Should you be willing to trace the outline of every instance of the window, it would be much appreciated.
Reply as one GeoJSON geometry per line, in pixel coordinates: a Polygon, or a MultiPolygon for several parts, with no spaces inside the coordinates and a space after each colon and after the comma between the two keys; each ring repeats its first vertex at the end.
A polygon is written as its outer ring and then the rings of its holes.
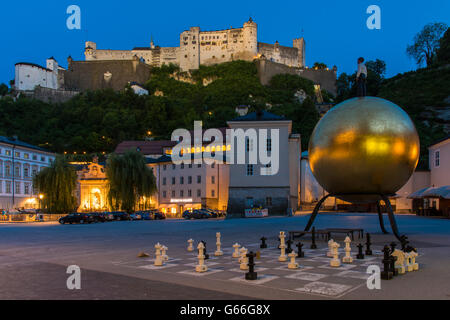
{"type": "Polygon", "coordinates": [[[24,187],[24,194],[28,195],[29,194],[30,194],[29,190],[30,188],[29,184],[25,184],[24,187]]]}
{"type": "Polygon", "coordinates": [[[166,198],[167,196],[167,192],[165,191],[163,191],[163,198],[166,198]]]}
{"type": "Polygon", "coordinates": [[[271,138],[267,138],[266,144],[266,148],[268,152],[272,151],[272,147],[271,138]]]}
{"type": "Polygon", "coordinates": [[[15,151],[17,152],[15,152],[15,157],[20,158],[20,152],[15,151]]]}
{"type": "Polygon", "coordinates": [[[211,190],[211,197],[215,197],[215,190],[211,190]]]}
{"type": "Polygon", "coordinates": [[[163,167],[164,172],[167,168],[167,165],[164,164],[163,167]]]}
{"type": "Polygon", "coordinates": [[[184,184],[184,177],[180,177],[180,184],[184,184]]]}
{"type": "Polygon", "coordinates": [[[436,150],[438,151],[435,151],[435,167],[439,167],[440,165],[440,150],[436,150]]]}
{"type": "Polygon", "coordinates": [[[37,155],[32,155],[32,160],[36,160],[35,161],[37,160],[37,155]]]}
{"type": "Polygon", "coordinates": [[[266,206],[272,206],[272,198],[270,197],[266,197],[266,206]]]}
{"type": "Polygon", "coordinates": [[[192,191],[190,188],[188,191],[188,197],[192,197],[192,191]]]}
{"type": "Polygon", "coordinates": [[[163,179],[163,185],[166,185],[166,180],[167,180],[165,176],[163,179]]]}
{"type": "Polygon", "coordinates": [[[197,197],[201,197],[201,191],[199,188],[197,191],[197,197]]]}
{"type": "Polygon", "coordinates": [[[197,183],[201,183],[201,177],[199,174],[197,177],[197,183]]]}
{"type": "Polygon", "coordinates": [[[253,208],[254,203],[253,202],[253,197],[247,197],[245,201],[246,203],[246,207],[249,208],[253,208]]]}
{"type": "Polygon", "coordinates": [[[201,168],[201,164],[198,164],[197,167],[200,168],[201,168]]]}
{"type": "Polygon", "coordinates": [[[183,163],[180,165],[181,169],[184,169],[184,163],[183,163]]]}
{"type": "Polygon", "coordinates": [[[21,184],[20,182],[16,182],[15,185],[15,192],[16,194],[20,194],[21,192],[21,184]]]}
{"type": "Polygon", "coordinates": [[[20,177],[20,166],[19,164],[15,166],[14,174],[16,177],[20,177]]]}
{"type": "Polygon", "coordinates": [[[5,191],[7,194],[11,194],[11,181],[5,181],[5,191]]]}
{"type": "Polygon", "coordinates": [[[11,176],[11,165],[7,163],[6,165],[5,163],[5,176],[11,176]]]}
{"type": "Polygon", "coordinates": [[[172,197],[175,197],[175,190],[172,190],[172,197]]]}
{"type": "Polygon", "coordinates": [[[180,190],[180,197],[183,198],[184,196],[184,191],[182,190],[180,190]]]}
{"type": "Polygon", "coordinates": [[[24,159],[29,159],[29,154],[27,153],[24,154],[24,159]]]}
{"type": "Polygon", "coordinates": [[[211,169],[212,167],[214,170],[215,166],[215,162],[214,161],[211,165],[211,169]]]}
{"type": "Polygon", "coordinates": [[[41,161],[44,162],[45,162],[45,157],[41,156],[41,161]]]}
{"type": "Polygon", "coordinates": [[[176,169],[176,165],[174,164],[172,164],[172,169],[175,170],[176,169]]]}
{"type": "Polygon", "coordinates": [[[32,171],[32,176],[35,176],[37,173],[37,167],[33,166],[32,171]]]}
{"type": "Polygon", "coordinates": [[[211,176],[211,183],[214,184],[215,184],[215,176],[211,176]]]}
{"type": "Polygon", "coordinates": [[[24,167],[24,177],[29,177],[29,168],[28,167],[24,167]]]}
{"type": "Polygon", "coordinates": [[[192,184],[192,176],[188,176],[188,184],[192,184]]]}
{"type": "Polygon", "coordinates": [[[5,155],[10,156],[11,156],[11,150],[5,150],[5,155]]]}
{"type": "Polygon", "coordinates": [[[3,191],[2,189],[3,185],[3,181],[0,180],[0,193],[4,192],[3,191]]]}
{"type": "Polygon", "coordinates": [[[253,176],[253,165],[249,164],[250,165],[247,165],[246,175],[249,176],[253,176]]]}
{"type": "Polygon", "coordinates": [[[172,185],[175,185],[176,181],[175,182],[175,177],[172,177],[172,185]]]}
{"type": "Polygon", "coordinates": [[[188,167],[191,168],[192,168],[192,164],[189,164],[188,167]]]}

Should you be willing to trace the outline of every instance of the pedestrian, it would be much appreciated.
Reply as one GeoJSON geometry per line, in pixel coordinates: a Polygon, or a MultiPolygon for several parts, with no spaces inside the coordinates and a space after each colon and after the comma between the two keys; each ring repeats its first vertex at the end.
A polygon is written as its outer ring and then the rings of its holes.
{"type": "Polygon", "coordinates": [[[357,95],[358,97],[362,97],[366,96],[366,87],[367,69],[364,63],[364,59],[365,58],[361,57],[357,60],[358,65],[356,78],[357,90],[357,95]]]}

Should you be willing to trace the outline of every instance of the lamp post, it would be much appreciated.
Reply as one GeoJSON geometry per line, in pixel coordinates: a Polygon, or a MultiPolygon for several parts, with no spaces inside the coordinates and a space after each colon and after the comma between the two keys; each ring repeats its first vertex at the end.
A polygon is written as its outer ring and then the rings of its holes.
{"type": "Polygon", "coordinates": [[[39,209],[41,209],[41,202],[44,197],[44,195],[43,194],[39,194],[39,209]]]}

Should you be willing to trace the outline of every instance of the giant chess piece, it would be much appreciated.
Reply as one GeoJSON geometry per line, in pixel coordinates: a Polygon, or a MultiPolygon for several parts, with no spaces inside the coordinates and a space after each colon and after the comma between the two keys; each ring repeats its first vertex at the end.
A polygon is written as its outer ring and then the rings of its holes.
{"type": "Polygon", "coordinates": [[[192,252],[194,249],[193,244],[194,240],[192,239],[190,239],[187,241],[188,243],[187,251],[192,252]]]}
{"type": "Polygon", "coordinates": [[[245,247],[241,247],[239,251],[239,255],[238,262],[241,263],[242,263],[243,256],[247,253],[247,249],[245,247]]]}
{"type": "Polygon", "coordinates": [[[405,259],[406,263],[405,268],[406,266],[406,271],[409,272],[413,271],[412,261],[412,257],[411,253],[413,252],[405,252],[405,259]]]}
{"type": "Polygon", "coordinates": [[[216,256],[222,256],[223,254],[223,253],[221,249],[221,236],[220,232],[217,232],[216,235],[216,244],[217,248],[214,254],[216,256]]]}
{"type": "Polygon", "coordinates": [[[248,270],[248,259],[247,255],[248,251],[247,249],[243,247],[241,250],[240,267],[241,270],[248,270]]]}
{"type": "Polygon", "coordinates": [[[299,258],[303,258],[304,256],[304,252],[302,250],[303,245],[300,241],[297,245],[298,251],[297,257],[299,258]]]}
{"type": "Polygon", "coordinates": [[[245,279],[248,280],[257,280],[257,272],[254,271],[254,265],[255,267],[254,259],[255,255],[251,250],[251,252],[247,254],[249,271],[245,274],[245,279]]]}
{"type": "Polygon", "coordinates": [[[316,240],[315,237],[315,227],[313,227],[312,230],[312,235],[311,233],[312,238],[311,249],[317,249],[317,246],[315,240],[316,240]]]}
{"type": "Polygon", "coordinates": [[[168,261],[169,259],[168,254],[167,256],[166,251],[168,251],[168,247],[164,246],[162,246],[161,249],[161,257],[163,260],[164,261],[168,261]]]}
{"type": "Polygon", "coordinates": [[[232,255],[233,258],[239,258],[240,256],[239,251],[240,245],[237,243],[236,242],[233,246],[234,251],[232,255]]]}
{"type": "Polygon", "coordinates": [[[203,242],[200,242],[198,245],[198,264],[195,269],[196,272],[201,272],[199,273],[206,272],[208,269],[206,265],[205,266],[204,246],[203,242]]]}
{"type": "Polygon", "coordinates": [[[286,241],[287,245],[286,251],[288,254],[292,252],[292,250],[291,246],[293,242],[291,239],[289,239],[286,241]]]}
{"type": "Polygon", "coordinates": [[[209,258],[209,254],[207,252],[206,243],[207,242],[202,240],[201,242],[203,243],[204,247],[204,252],[205,260],[208,260],[209,258]]]}
{"type": "Polygon", "coordinates": [[[411,262],[412,270],[414,271],[418,271],[419,269],[419,264],[415,261],[418,256],[418,253],[414,251],[412,251],[410,252],[411,262]]]}
{"type": "Polygon", "coordinates": [[[261,240],[261,243],[260,248],[263,249],[267,248],[267,246],[266,242],[267,238],[263,237],[259,240],[261,240]]]}
{"type": "Polygon", "coordinates": [[[366,246],[365,255],[369,256],[373,254],[371,248],[372,243],[371,242],[371,235],[368,233],[366,233],[366,246]]]}
{"type": "Polygon", "coordinates": [[[391,242],[390,244],[391,250],[391,254],[394,253],[396,247],[396,243],[395,242],[391,242]]]}
{"type": "Polygon", "coordinates": [[[283,262],[287,261],[287,257],[285,251],[286,248],[285,243],[285,234],[282,230],[280,233],[279,239],[280,237],[280,251],[281,249],[280,255],[278,259],[278,261],[283,262]]]}
{"type": "Polygon", "coordinates": [[[390,280],[393,278],[393,274],[390,268],[391,261],[390,254],[390,249],[386,244],[383,249],[384,257],[382,261],[384,268],[382,272],[381,273],[381,279],[386,280],[390,280]]]}
{"type": "Polygon", "coordinates": [[[358,259],[364,259],[363,249],[363,245],[360,243],[357,245],[358,249],[358,253],[356,257],[358,259]]]}
{"type": "Polygon", "coordinates": [[[390,257],[389,255],[390,261],[390,271],[392,272],[393,276],[397,276],[399,273],[397,268],[395,268],[395,264],[397,260],[397,257],[392,254],[392,247],[390,250],[390,257]]]}
{"type": "Polygon", "coordinates": [[[162,257],[161,256],[161,244],[157,243],[155,246],[156,252],[155,251],[155,256],[154,265],[157,266],[162,266],[164,265],[164,261],[162,257]]]}
{"type": "Polygon", "coordinates": [[[333,238],[332,240],[331,238],[328,242],[328,248],[327,257],[333,257],[332,245],[334,242],[333,238]]]}
{"type": "Polygon", "coordinates": [[[339,254],[338,249],[340,246],[337,242],[333,242],[332,246],[333,252],[333,257],[330,261],[330,266],[335,267],[339,267],[341,264],[341,262],[339,258],[339,254]]]}
{"type": "Polygon", "coordinates": [[[351,247],[350,245],[351,241],[349,237],[347,236],[344,241],[345,243],[345,255],[342,260],[344,264],[345,263],[351,263],[353,262],[353,258],[351,256],[351,247]]]}
{"type": "Polygon", "coordinates": [[[292,250],[288,255],[290,259],[290,263],[288,264],[288,268],[291,269],[298,269],[300,264],[296,263],[295,258],[296,258],[296,254],[294,250],[292,250]]]}
{"type": "Polygon", "coordinates": [[[395,269],[396,269],[398,274],[404,274],[406,271],[405,264],[404,266],[405,258],[405,252],[401,251],[402,250],[395,249],[393,253],[391,253],[392,256],[396,258],[395,263],[395,269]]]}

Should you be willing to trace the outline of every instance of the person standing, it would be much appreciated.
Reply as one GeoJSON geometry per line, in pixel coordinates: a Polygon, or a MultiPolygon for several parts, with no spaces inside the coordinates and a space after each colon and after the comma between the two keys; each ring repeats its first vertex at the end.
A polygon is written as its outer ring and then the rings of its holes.
{"type": "Polygon", "coordinates": [[[356,78],[357,88],[357,95],[358,97],[362,97],[366,96],[366,87],[367,69],[364,63],[364,59],[365,58],[361,57],[357,60],[358,65],[356,78]]]}

